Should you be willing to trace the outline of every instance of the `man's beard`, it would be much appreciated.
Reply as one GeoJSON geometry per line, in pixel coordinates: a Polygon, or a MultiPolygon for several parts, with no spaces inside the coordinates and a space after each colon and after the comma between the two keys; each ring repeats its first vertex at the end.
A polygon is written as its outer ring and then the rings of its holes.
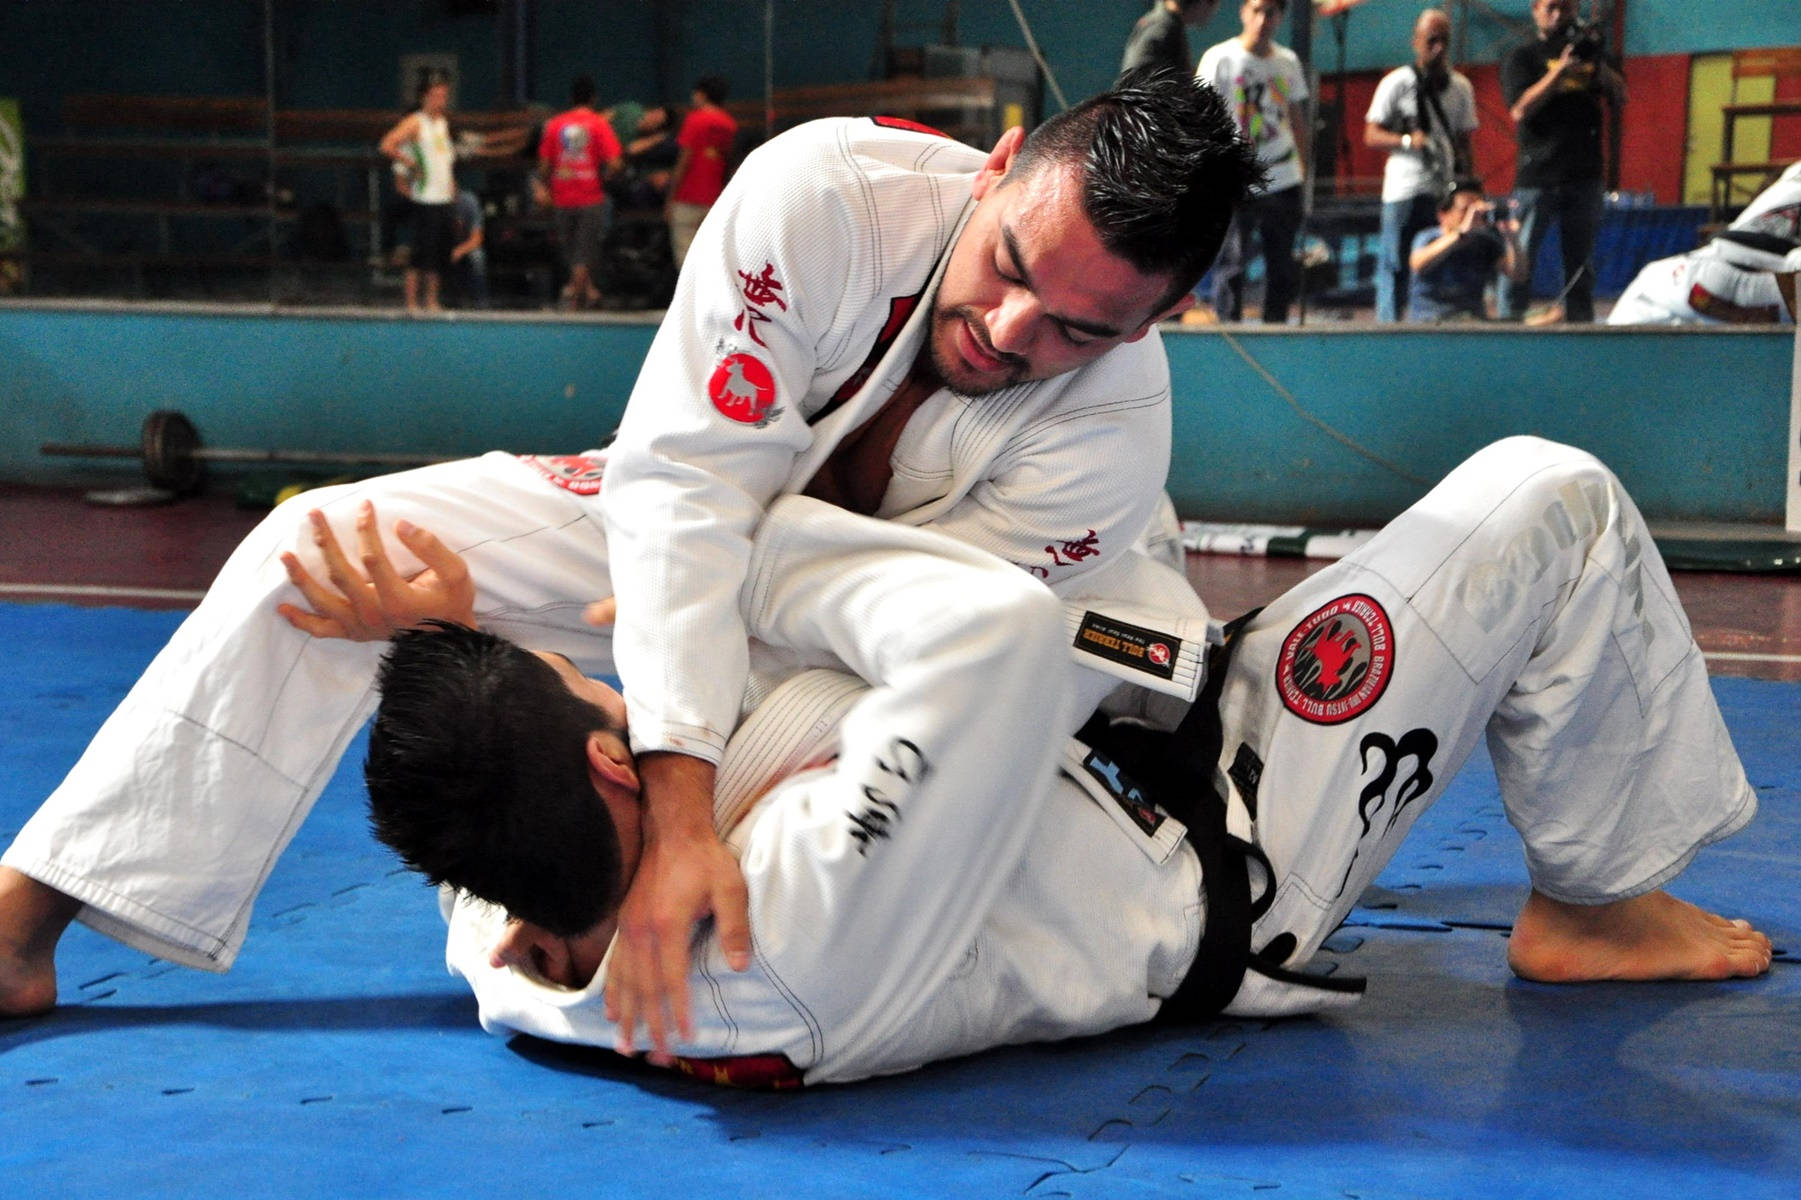
{"type": "Polygon", "coordinates": [[[1002,355],[993,351],[984,340],[976,340],[979,347],[1006,360],[1008,367],[1005,377],[996,382],[971,382],[969,366],[954,348],[944,345],[944,341],[954,340],[955,323],[963,323],[970,329],[981,328],[981,322],[973,311],[951,307],[934,308],[928,336],[932,364],[940,379],[951,390],[963,396],[978,397],[1002,391],[1027,379],[1027,364],[1013,356],[1002,355]],[[941,330],[948,335],[941,340],[941,330]]]}

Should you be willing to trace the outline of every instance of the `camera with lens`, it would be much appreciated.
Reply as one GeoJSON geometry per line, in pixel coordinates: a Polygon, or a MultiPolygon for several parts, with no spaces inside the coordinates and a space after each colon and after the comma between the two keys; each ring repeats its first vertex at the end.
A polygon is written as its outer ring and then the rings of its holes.
{"type": "Polygon", "coordinates": [[[1586,62],[1596,62],[1602,57],[1605,47],[1605,32],[1598,21],[1573,21],[1562,28],[1559,40],[1554,48],[1559,54],[1565,46],[1573,48],[1575,59],[1586,62]]]}

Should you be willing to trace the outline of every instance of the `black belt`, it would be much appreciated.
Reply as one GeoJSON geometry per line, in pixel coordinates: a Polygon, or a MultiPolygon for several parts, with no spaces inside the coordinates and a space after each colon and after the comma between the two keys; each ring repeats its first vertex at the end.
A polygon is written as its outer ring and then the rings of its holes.
{"type": "Polygon", "coordinates": [[[1215,772],[1224,740],[1218,705],[1238,630],[1260,610],[1252,610],[1226,625],[1224,642],[1208,649],[1206,684],[1173,733],[1125,723],[1111,724],[1098,714],[1078,732],[1077,739],[1114,759],[1151,798],[1182,822],[1200,862],[1206,908],[1205,927],[1194,962],[1176,991],[1164,1002],[1155,1019],[1159,1023],[1204,1021],[1218,1014],[1238,992],[1249,963],[1252,925],[1274,900],[1274,875],[1262,850],[1226,831],[1226,802],[1215,787],[1215,772]],[[1250,895],[1248,861],[1259,860],[1271,885],[1254,903],[1250,895]]]}

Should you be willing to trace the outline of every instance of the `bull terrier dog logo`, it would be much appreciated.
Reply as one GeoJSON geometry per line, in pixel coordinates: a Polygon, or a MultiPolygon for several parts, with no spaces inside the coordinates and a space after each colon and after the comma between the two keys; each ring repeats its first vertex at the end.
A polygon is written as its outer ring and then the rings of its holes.
{"type": "Polygon", "coordinates": [[[762,427],[774,420],[781,410],[775,407],[776,389],[772,374],[766,365],[751,354],[731,354],[722,360],[709,379],[708,387],[711,400],[717,411],[734,422],[762,427]]]}

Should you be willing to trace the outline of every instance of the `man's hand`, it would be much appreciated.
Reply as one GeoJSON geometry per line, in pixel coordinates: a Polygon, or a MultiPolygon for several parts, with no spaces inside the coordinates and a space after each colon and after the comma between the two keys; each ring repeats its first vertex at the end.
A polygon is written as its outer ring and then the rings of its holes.
{"type": "Polygon", "coordinates": [[[1569,73],[1574,68],[1579,65],[1580,61],[1576,56],[1576,46],[1572,43],[1565,46],[1558,58],[1548,64],[1547,73],[1554,79],[1560,79],[1569,73]]]}
{"type": "Polygon", "coordinates": [[[362,570],[350,564],[322,512],[314,509],[309,515],[331,587],[314,578],[291,551],[280,557],[290,579],[313,608],[310,612],[291,604],[278,604],[277,611],[291,624],[312,636],[360,641],[385,640],[398,631],[436,619],[474,627],[474,586],[464,561],[430,532],[401,519],[394,526],[395,537],[425,564],[424,569],[405,580],[396,572],[378,535],[374,507],[365,501],[359,511],[355,527],[362,570]]]}
{"type": "Polygon", "coordinates": [[[1459,234],[1468,234],[1478,227],[1491,222],[1493,217],[1494,205],[1484,201],[1469,206],[1464,213],[1459,229],[1459,234]]]}
{"type": "Polygon", "coordinates": [[[747,970],[751,955],[747,889],[735,856],[715,834],[711,823],[714,765],[680,753],[654,753],[641,756],[638,766],[645,797],[645,842],[638,870],[619,913],[619,930],[607,975],[605,1012],[618,1027],[618,1051],[634,1053],[636,1026],[641,1020],[649,1033],[651,1061],[666,1065],[673,1032],[685,1039],[693,1036],[688,989],[690,947],[696,923],[712,915],[719,944],[732,970],[747,970]]]}

